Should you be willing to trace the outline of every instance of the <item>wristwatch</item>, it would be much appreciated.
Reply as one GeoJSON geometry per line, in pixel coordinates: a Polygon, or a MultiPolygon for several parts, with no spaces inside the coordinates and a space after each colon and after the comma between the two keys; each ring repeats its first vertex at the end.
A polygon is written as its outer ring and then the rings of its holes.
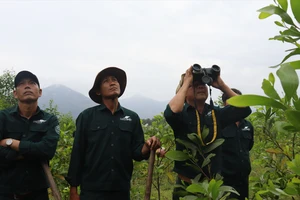
{"type": "Polygon", "coordinates": [[[6,146],[9,147],[12,145],[13,141],[13,139],[9,138],[10,139],[6,139],[6,146]]]}

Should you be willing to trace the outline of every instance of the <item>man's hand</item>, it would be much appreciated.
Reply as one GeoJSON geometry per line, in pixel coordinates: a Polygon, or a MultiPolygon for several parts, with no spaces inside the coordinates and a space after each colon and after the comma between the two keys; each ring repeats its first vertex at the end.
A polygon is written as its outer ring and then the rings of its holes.
{"type": "Polygon", "coordinates": [[[151,137],[145,141],[145,143],[142,149],[142,154],[145,155],[149,153],[151,151],[149,150],[154,150],[154,151],[162,146],[161,145],[161,144],[159,139],[154,136],[151,137]]]}
{"type": "Polygon", "coordinates": [[[191,85],[193,81],[192,66],[191,67],[187,69],[185,75],[184,74],[184,79],[183,84],[187,83],[185,84],[190,85],[191,85]]]}
{"type": "Polygon", "coordinates": [[[157,156],[160,157],[165,157],[165,155],[167,152],[164,147],[162,147],[156,150],[156,152],[157,156]]]}
{"type": "Polygon", "coordinates": [[[77,187],[71,187],[70,190],[70,200],[80,200],[80,196],[79,196],[77,191],[77,187]]]}

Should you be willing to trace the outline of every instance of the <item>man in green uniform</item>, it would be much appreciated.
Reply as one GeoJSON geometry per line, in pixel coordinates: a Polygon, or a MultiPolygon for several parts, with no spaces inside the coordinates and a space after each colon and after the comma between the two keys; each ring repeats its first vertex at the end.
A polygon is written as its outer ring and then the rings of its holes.
{"type": "Polygon", "coordinates": [[[47,179],[42,167],[41,162],[47,162],[54,156],[59,138],[59,125],[57,117],[51,114],[45,112],[38,107],[38,99],[42,94],[37,76],[28,71],[21,71],[16,75],[14,82],[15,85],[14,96],[18,101],[18,105],[14,107],[0,111],[0,198],[2,200],[49,200],[47,188],[49,187],[47,179]]]}
{"type": "MultiPolygon", "coordinates": [[[[240,108],[230,106],[221,109],[213,106],[212,99],[210,105],[205,102],[208,96],[208,90],[207,85],[200,80],[193,80],[193,70],[191,66],[182,77],[175,96],[171,99],[164,112],[166,120],[173,130],[175,139],[179,138],[180,140],[190,141],[187,136],[190,133],[197,133],[201,137],[201,132],[203,132],[203,127],[206,126],[209,130],[209,134],[205,139],[201,139],[202,146],[206,146],[212,143],[217,138],[221,138],[221,128],[226,126],[229,124],[248,116],[251,112],[250,107],[240,108]]],[[[191,183],[191,179],[195,178],[200,172],[191,166],[194,165],[189,161],[175,161],[174,171],[178,174],[177,184],[181,184],[181,180],[187,183],[191,183]]],[[[211,159],[210,171],[206,166],[203,170],[202,168],[203,173],[201,178],[211,178],[218,173],[221,173],[222,158],[221,153],[221,147],[219,147],[214,150],[216,156],[211,159]]],[[[219,74],[211,84],[211,85],[231,97],[236,95],[223,81],[219,74]]],[[[173,200],[178,200],[180,195],[178,189],[175,187],[173,194],[173,200]]],[[[176,146],[176,150],[182,151],[186,148],[175,140],[176,146]]],[[[201,166],[204,158],[197,154],[198,165],[201,166]]]]}
{"type": "MultiPolygon", "coordinates": [[[[244,119],[240,119],[239,121],[232,123],[225,127],[222,131],[222,135],[225,140],[222,146],[222,154],[223,158],[222,169],[222,175],[224,178],[224,184],[235,188],[240,195],[239,196],[231,192],[230,198],[235,198],[240,200],[244,200],[250,195],[248,194],[249,188],[249,182],[248,178],[251,171],[251,165],[250,161],[249,152],[252,148],[254,143],[254,137],[253,128],[252,124],[248,121],[244,119]]],[[[227,106],[226,102],[229,97],[224,93],[222,96],[222,100],[225,106],[227,106]]],[[[242,94],[239,90],[232,88],[232,89],[236,94],[240,95],[242,94]]]]}
{"type": "Polygon", "coordinates": [[[89,92],[90,98],[99,105],[84,110],[78,117],[76,121],[76,131],[67,180],[71,186],[70,195],[71,200],[110,200],[130,200],[130,184],[133,168],[133,160],[140,161],[149,157],[150,150],[155,150],[160,147],[160,141],[154,136],[150,138],[145,142],[139,116],[134,112],[121,106],[118,99],[124,92],[126,85],[126,73],[121,69],[114,67],[108,67],[97,74],[93,87],[89,92]],[[77,186],[80,186],[80,196],[77,191],[77,186]]]}

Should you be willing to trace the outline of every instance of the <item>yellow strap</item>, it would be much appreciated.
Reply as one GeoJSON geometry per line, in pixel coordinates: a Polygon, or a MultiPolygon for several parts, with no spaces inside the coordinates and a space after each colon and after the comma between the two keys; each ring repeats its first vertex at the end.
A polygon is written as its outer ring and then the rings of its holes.
{"type": "Polygon", "coordinates": [[[204,140],[203,142],[200,126],[200,117],[198,112],[195,108],[197,119],[197,133],[200,139],[202,146],[205,146],[210,144],[214,142],[216,138],[217,134],[217,123],[216,119],[215,112],[216,111],[212,110],[213,128],[213,137],[211,141],[205,144],[204,145],[204,140]]]}

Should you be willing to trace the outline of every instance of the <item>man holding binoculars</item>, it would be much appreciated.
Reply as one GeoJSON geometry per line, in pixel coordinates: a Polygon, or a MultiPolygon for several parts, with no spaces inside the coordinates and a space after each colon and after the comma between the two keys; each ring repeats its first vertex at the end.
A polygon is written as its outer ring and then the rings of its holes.
{"type": "MultiPolygon", "coordinates": [[[[181,76],[181,79],[176,91],[176,95],[171,99],[164,112],[164,117],[173,130],[175,139],[176,146],[176,150],[182,151],[186,148],[176,141],[177,137],[182,140],[189,141],[187,135],[190,133],[198,133],[203,147],[214,142],[216,138],[221,138],[221,129],[228,125],[246,117],[251,113],[251,109],[249,107],[239,108],[228,105],[223,108],[215,107],[211,98],[210,100],[210,104],[205,103],[208,97],[208,89],[207,85],[212,86],[220,90],[229,97],[237,95],[234,91],[232,91],[220,77],[220,68],[215,65],[211,68],[202,68],[197,63],[186,70],[186,73],[181,76]],[[204,126],[210,130],[205,140],[200,137],[204,126]]],[[[194,165],[189,161],[175,161],[174,172],[178,173],[177,184],[181,184],[183,180],[187,184],[191,183],[191,179],[195,178],[199,173],[199,171],[194,169],[191,165],[194,165]]],[[[214,150],[215,155],[211,160],[210,167],[204,167],[202,170],[202,179],[206,177],[209,178],[214,177],[217,173],[221,173],[222,159],[221,150],[221,146],[214,150]]],[[[178,189],[175,187],[173,194],[173,200],[178,200],[180,196],[178,189]]],[[[198,165],[201,166],[203,162],[203,157],[196,155],[198,160],[198,165]]]]}

